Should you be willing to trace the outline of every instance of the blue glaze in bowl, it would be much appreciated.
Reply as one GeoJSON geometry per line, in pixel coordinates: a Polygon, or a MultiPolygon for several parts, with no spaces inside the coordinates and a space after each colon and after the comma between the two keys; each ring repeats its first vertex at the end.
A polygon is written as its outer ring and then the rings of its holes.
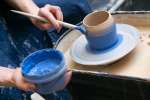
{"type": "Polygon", "coordinates": [[[60,80],[65,80],[60,78],[62,76],[63,76],[66,70],[66,67],[64,58],[63,54],[59,51],[54,49],[44,49],[35,52],[31,54],[24,59],[21,64],[22,72],[23,75],[26,80],[32,83],[33,83],[37,84],[38,88],[37,93],[39,90],[39,92],[44,94],[45,93],[50,93],[50,92],[55,90],[55,88],[53,88],[53,84],[51,87],[52,82],[53,83],[61,85],[57,82],[58,78],[60,80]],[[39,85],[41,84],[46,84],[44,85],[39,85]],[[46,87],[48,88],[45,88],[46,87]]]}

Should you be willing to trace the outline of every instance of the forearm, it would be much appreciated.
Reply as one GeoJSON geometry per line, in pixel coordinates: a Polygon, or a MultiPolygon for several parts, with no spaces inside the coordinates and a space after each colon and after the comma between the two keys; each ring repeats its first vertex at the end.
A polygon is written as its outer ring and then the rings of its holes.
{"type": "Polygon", "coordinates": [[[13,81],[12,78],[13,74],[15,70],[15,69],[6,68],[4,67],[0,67],[0,85],[3,86],[15,86],[13,81]]]}
{"type": "Polygon", "coordinates": [[[22,11],[28,12],[34,14],[36,14],[37,13],[39,9],[37,5],[31,0],[6,0],[6,1],[8,4],[9,5],[14,8],[22,11]]]}

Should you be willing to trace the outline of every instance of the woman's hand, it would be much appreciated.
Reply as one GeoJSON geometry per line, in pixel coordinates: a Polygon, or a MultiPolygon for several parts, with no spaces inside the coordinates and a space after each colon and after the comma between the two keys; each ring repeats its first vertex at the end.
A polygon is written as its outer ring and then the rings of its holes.
{"type": "Polygon", "coordinates": [[[61,89],[60,90],[64,89],[67,85],[71,79],[72,75],[72,70],[68,68],[65,74],[65,82],[63,86],[59,88],[61,89]]]}
{"type": "Polygon", "coordinates": [[[63,15],[61,10],[58,6],[54,6],[47,4],[48,5],[43,6],[45,7],[39,8],[37,15],[43,17],[49,21],[49,23],[44,23],[38,20],[34,19],[31,18],[32,23],[39,28],[43,30],[47,30],[51,28],[54,28],[58,30],[59,32],[62,26],[58,23],[58,21],[56,20],[63,21],[63,15]]]}
{"type": "MultiPolygon", "coordinates": [[[[16,87],[25,91],[33,91],[33,93],[36,89],[35,85],[28,82],[24,79],[21,73],[21,69],[19,68],[15,69],[14,69],[11,80],[11,83],[15,85],[16,87]]],[[[64,89],[69,82],[71,78],[72,74],[72,71],[68,69],[65,74],[65,82],[62,86],[61,84],[61,87],[57,87],[60,88],[57,90],[61,90],[64,89]]]]}
{"type": "Polygon", "coordinates": [[[23,77],[21,73],[21,69],[19,68],[15,69],[14,69],[11,80],[12,80],[12,82],[16,87],[25,91],[34,91],[36,89],[35,85],[27,82],[23,77]]]}
{"type": "Polygon", "coordinates": [[[49,23],[44,23],[38,20],[30,18],[33,24],[39,28],[43,30],[47,30],[53,27],[59,31],[61,29],[61,25],[57,22],[57,20],[62,21],[63,21],[63,15],[61,9],[57,6],[50,5],[48,4],[41,8],[38,7],[33,1],[34,0],[5,0],[9,5],[16,9],[26,12],[43,17],[49,21],[49,23]]]}

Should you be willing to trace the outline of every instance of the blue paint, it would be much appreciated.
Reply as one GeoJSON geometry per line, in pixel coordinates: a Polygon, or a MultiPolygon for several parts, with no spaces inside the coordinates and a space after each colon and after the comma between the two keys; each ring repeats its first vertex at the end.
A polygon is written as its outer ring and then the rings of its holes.
{"type": "Polygon", "coordinates": [[[49,60],[45,60],[40,62],[33,67],[28,73],[28,75],[44,75],[50,73],[54,70],[55,70],[56,67],[54,66],[58,66],[58,62],[59,61],[55,60],[47,59],[49,60]]]}

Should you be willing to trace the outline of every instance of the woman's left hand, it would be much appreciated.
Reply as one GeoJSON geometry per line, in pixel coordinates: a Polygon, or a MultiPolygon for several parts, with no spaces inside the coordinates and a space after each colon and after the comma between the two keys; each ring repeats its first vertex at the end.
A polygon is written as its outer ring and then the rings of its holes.
{"type": "Polygon", "coordinates": [[[11,78],[13,84],[18,88],[23,90],[26,91],[35,91],[36,89],[35,85],[26,81],[23,77],[21,72],[21,68],[18,68],[14,69],[12,76],[12,80],[11,78]]]}

